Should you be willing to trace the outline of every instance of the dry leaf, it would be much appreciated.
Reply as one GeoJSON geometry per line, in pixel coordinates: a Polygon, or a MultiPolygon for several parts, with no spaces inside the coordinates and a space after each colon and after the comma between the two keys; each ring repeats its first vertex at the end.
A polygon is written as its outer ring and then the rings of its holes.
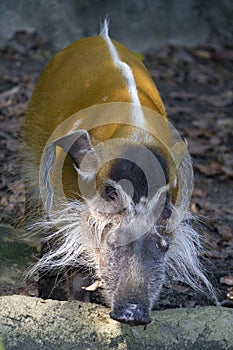
{"type": "Polygon", "coordinates": [[[197,57],[203,59],[207,60],[211,59],[211,55],[209,51],[201,49],[197,50],[191,50],[192,54],[197,57]]]}
{"type": "Polygon", "coordinates": [[[233,286],[233,276],[224,276],[226,277],[221,277],[220,279],[220,283],[223,284],[225,284],[229,286],[233,286]]]}

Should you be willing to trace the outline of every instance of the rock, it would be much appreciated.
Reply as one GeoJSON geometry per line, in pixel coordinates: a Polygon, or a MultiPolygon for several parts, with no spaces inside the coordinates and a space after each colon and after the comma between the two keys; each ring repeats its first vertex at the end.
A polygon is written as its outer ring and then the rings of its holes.
{"type": "MultiPolygon", "coordinates": [[[[159,45],[168,44],[182,44],[193,46],[218,41],[223,36],[229,39],[229,45],[232,40],[232,1],[212,1],[210,7],[206,1],[189,0],[183,1],[144,0],[94,1],[89,0],[83,1],[71,0],[63,1],[55,0],[51,1],[43,0],[37,1],[33,0],[9,1],[0,1],[0,47],[5,45],[6,41],[13,36],[14,32],[18,30],[39,33],[57,48],[61,49],[72,41],[84,36],[93,35],[99,31],[99,23],[107,14],[111,22],[111,32],[113,36],[133,50],[142,52],[159,45]]],[[[14,48],[22,52],[24,48],[19,44],[14,48]]],[[[199,50],[198,54],[206,57],[207,53],[199,50]]]]}
{"type": "Polygon", "coordinates": [[[142,326],[130,327],[110,319],[109,314],[109,309],[99,305],[70,301],[63,302],[51,300],[44,300],[37,298],[15,295],[0,297],[0,335],[6,350],[32,350],[36,349],[47,350],[95,349],[130,349],[189,350],[233,349],[233,310],[219,307],[202,307],[186,309],[177,309],[152,312],[152,323],[148,325],[146,331],[142,326]]]}

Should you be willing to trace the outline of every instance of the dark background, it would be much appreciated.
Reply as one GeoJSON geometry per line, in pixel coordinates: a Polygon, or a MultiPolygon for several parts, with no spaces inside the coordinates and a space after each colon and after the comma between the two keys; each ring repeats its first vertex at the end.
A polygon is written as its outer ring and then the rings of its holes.
{"type": "Polygon", "coordinates": [[[146,50],[162,44],[172,44],[195,45],[210,43],[217,46],[223,39],[231,42],[233,34],[232,20],[233,16],[233,2],[229,0],[182,0],[178,1],[172,0],[120,0],[116,1],[100,0],[21,0],[17,1],[11,0],[0,0],[0,46],[4,46],[7,39],[11,38],[16,30],[36,31],[41,34],[55,47],[60,49],[79,38],[96,34],[99,30],[99,24],[107,14],[111,22],[111,33],[118,41],[122,41],[127,46],[134,50],[146,50]]]}

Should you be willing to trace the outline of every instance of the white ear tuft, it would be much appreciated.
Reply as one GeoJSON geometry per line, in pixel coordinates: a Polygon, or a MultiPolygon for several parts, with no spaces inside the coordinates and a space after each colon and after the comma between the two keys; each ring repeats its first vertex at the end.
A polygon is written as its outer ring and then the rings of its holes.
{"type": "Polygon", "coordinates": [[[84,181],[90,181],[94,179],[97,173],[99,165],[99,159],[95,151],[92,148],[86,155],[80,164],[80,166],[79,168],[75,167],[75,168],[84,181]]]}
{"type": "Polygon", "coordinates": [[[40,186],[41,194],[44,199],[44,202],[45,216],[49,216],[49,214],[51,210],[53,205],[54,197],[53,189],[51,181],[51,171],[54,165],[56,157],[56,148],[54,143],[52,143],[47,146],[42,157],[41,163],[40,166],[40,181],[41,179],[40,186]]]}

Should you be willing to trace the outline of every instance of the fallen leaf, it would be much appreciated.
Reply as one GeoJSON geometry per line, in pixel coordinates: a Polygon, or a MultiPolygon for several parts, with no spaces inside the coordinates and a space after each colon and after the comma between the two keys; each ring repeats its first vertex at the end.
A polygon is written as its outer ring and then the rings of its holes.
{"type": "Polygon", "coordinates": [[[11,103],[13,96],[19,92],[19,85],[16,86],[8,90],[1,93],[0,94],[0,108],[3,108],[4,105],[5,107],[4,103],[11,103]]]}
{"type": "Polygon", "coordinates": [[[212,57],[214,60],[219,62],[224,61],[229,61],[227,60],[232,61],[233,59],[233,54],[232,50],[231,50],[222,49],[217,51],[212,52],[212,57]]]}
{"type": "Polygon", "coordinates": [[[233,126],[233,120],[232,116],[231,118],[222,117],[224,118],[219,118],[216,122],[216,127],[219,128],[229,128],[229,130],[232,130],[233,126]]]}
{"type": "Polygon", "coordinates": [[[223,239],[223,240],[227,241],[232,239],[233,237],[233,232],[229,226],[225,225],[216,225],[216,227],[219,233],[223,239]]]}
{"type": "Polygon", "coordinates": [[[233,288],[229,288],[228,290],[227,297],[229,299],[233,301],[233,288]]]}
{"type": "Polygon", "coordinates": [[[230,156],[225,156],[225,165],[221,167],[221,169],[225,175],[227,175],[229,177],[233,177],[233,159],[232,155],[228,155],[230,156]]]}
{"type": "Polygon", "coordinates": [[[172,289],[177,292],[180,293],[187,293],[189,291],[189,287],[186,286],[181,284],[177,284],[173,285],[172,289]]]}
{"type": "Polygon", "coordinates": [[[220,283],[223,284],[225,284],[229,286],[233,286],[233,276],[224,276],[226,277],[221,277],[220,279],[220,283]]]}
{"type": "Polygon", "coordinates": [[[223,107],[227,106],[232,105],[233,99],[233,91],[229,90],[227,90],[220,94],[216,95],[204,95],[200,96],[199,100],[215,107],[223,107]]]}
{"type": "Polygon", "coordinates": [[[23,115],[27,107],[28,103],[29,102],[20,102],[22,103],[18,103],[13,106],[14,105],[9,106],[8,111],[10,115],[18,117],[19,116],[23,115]]]}
{"type": "Polygon", "coordinates": [[[199,197],[202,198],[206,197],[206,193],[207,195],[206,191],[202,190],[204,189],[198,188],[194,188],[193,192],[193,196],[195,197],[199,197]]]}
{"type": "Polygon", "coordinates": [[[210,139],[209,142],[214,146],[216,146],[222,143],[222,141],[217,135],[213,135],[210,139]]]}
{"type": "Polygon", "coordinates": [[[229,255],[224,249],[223,251],[219,250],[210,250],[212,251],[207,251],[203,252],[203,255],[206,257],[210,258],[225,259],[229,257],[229,255]]]}
{"type": "Polygon", "coordinates": [[[211,59],[211,53],[209,51],[201,49],[197,49],[193,50],[190,50],[194,56],[195,56],[199,58],[207,60],[211,59]]]}
{"type": "Polygon", "coordinates": [[[190,205],[191,211],[194,215],[198,215],[199,213],[198,207],[197,207],[196,203],[191,203],[191,207],[190,205]]]}
{"type": "Polygon", "coordinates": [[[207,141],[203,142],[205,141],[195,140],[189,139],[188,142],[188,148],[191,154],[194,155],[204,155],[205,153],[213,148],[213,145],[211,144],[207,141]]]}
{"type": "Polygon", "coordinates": [[[212,134],[209,130],[200,128],[189,128],[185,129],[186,134],[188,138],[188,140],[192,139],[196,141],[194,142],[199,142],[199,140],[195,140],[203,137],[210,137],[212,134]]]}
{"type": "Polygon", "coordinates": [[[215,162],[213,162],[209,164],[196,164],[195,167],[197,169],[203,174],[207,175],[208,176],[213,176],[222,174],[222,170],[219,164],[215,162]]]}
{"type": "Polygon", "coordinates": [[[170,96],[177,99],[184,100],[191,100],[196,98],[197,96],[197,94],[192,92],[180,91],[172,91],[171,93],[170,91],[170,96]]]}
{"type": "Polygon", "coordinates": [[[189,307],[192,308],[197,304],[198,304],[196,300],[189,300],[185,302],[184,305],[185,307],[189,307]]]}

